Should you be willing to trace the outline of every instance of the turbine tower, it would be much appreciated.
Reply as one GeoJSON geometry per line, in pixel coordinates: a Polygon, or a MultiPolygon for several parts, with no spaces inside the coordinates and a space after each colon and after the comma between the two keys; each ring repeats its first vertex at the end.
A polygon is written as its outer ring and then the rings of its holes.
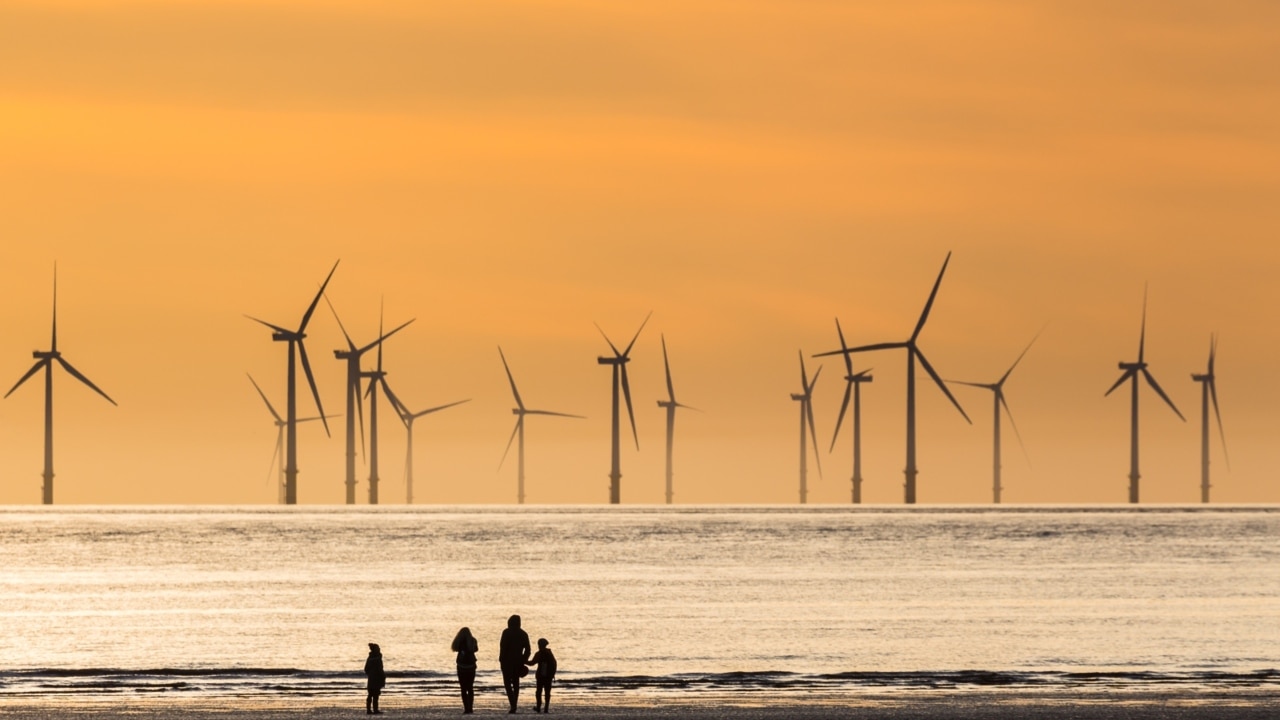
{"type": "Polygon", "coordinates": [[[51,345],[48,351],[32,351],[36,362],[3,397],[7,398],[32,376],[42,369],[45,371],[44,455],[42,502],[46,505],[53,504],[53,365],[56,361],[66,372],[114,405],[118,404],[62,357],[57,345],[57,276],[55,264],[51,345]]]}
{"type": "Polygon", "coordinates": [[[296,429],[297,421],[296,365],[295,358],[299,357],[327,437],[329,433],[327,421],[305,348],[305,332],[317,305],[338,265],[336,261],[333,267],[305,312],[297,329],[290,330],[247,315],[252,320],[272,329],[272,341],[288,343],[287,366],[286,442],[285,503],[290,505],[297,504],[297,444],[296,429]]]}
{"type": "Polygon", "coordinates": [[[384,382],[384,391],[405,426],[407,433],[407,445],[405,466],[406,504],[413,505],[413,461],[414,453],[413,432],[414,422],[419,418],[452,407],[468,402],[471,399],[465,399],[415,412],[411,411],[391,390],[384,382]]]}
{"type": "Polygon", "coordinates": [[[1144,295],[1142,321],[1138,354],[1138,360],[1132,363],[1120,362],[1118,367],[1124,371],[1121,376],[1105,394],[1107,396],[1127,381],[1131,381],[1131,459],[1129,495],[1129,503],[1139,503],[1139,376],[1143,377],[1150,386],[1185,423],[1185,418],[1155,380],[1148,370],[1148,365],[1145,361],[1145,328],[1147,295],[1144,287],[1144,295]]]}
{"type": "Polygon", "coordinates": [[[838,318],[836,324],[846,370],[846,389],[833,435],[830,451],[834,450],[835,445],[843,419],[849,407],[851,396],[853,400],[853,418],[852,423],[853,447],[852,504],[861,504],[861,488],[863,480],[861,472],[861,384],[874,381],[869,369],[854,373],[851,354],[843,351],[848,349],[838,318]]]}
{"type": "Polygon", "coordinates": [[[1230,468],[1229,460],[1216,391],[1215,363],[1217,339],[1216,335],[1211,335],[1211,340],[1206,373],[1202,374],[1192,374],[1193,381],[1201,383],[1202,390],[1201,437],[1201,503],[1208,503],[1210,496],[1210,482],[1209,405],[1211,400],[1216,419],[1227,467],[1230,468]]]}
{"type": "MultiPolygon", "coordinates": [[[[392,401],[393,407],[399,415],[400,410],[398,402],[394,398],[386,381],[386,373],[383,369],[383,347],[380,342],[377,346],[376,370],[359,372],[359,377],[369,379],[367,394],[370,400],[370,432],[369,463],[370,470],[369,483],[369,504],[374,505],[378,504],[379,465],[378,418],[378,388],[381,387],[392,401]]],[[[382,313],[380,309],[379,330],[379,337],[388,337],[391,333],[383,333],[382,313]]],[[[403,323],[397,330],[404,327],[403,323]]]]}
{"type": "Polygon", "coordinates": [[[499,345],[499,353],[511,387],[516,405],[511,412],[518,417],[516,423],[499,465],[500,469],[514,441],[519,437],[518,450],[518,479],[517,498],[519,504],[524,504],[525,498],[525,482],[524,423],[526,415],[542,415],[583,419],[583,416],[543,410],[533,410],[526,408],[522,400],[502,350],[499,345]]]}
{"type": "Polygon", "coordinates": [[[630,360],[629,354],[645,325],[653,313],[649,312],[635,335],[624,351],[619,351],[600,327],[595,325],[614,353],[612,357],[601,356],[597,358],[598,364],[612,366],[612,408],[611,443],[610,504],[620,504],[620,414],[619,391],[620,386],[624,396],[636,446],[638,451],[638,436],[635,425],[626,365],[630,360]]]}
{"type": "Polygon", "coordinates": [[[355,440],[356,425],[360,427],[362,451],[364,443],[363,402],[360,384],[361,376],[361,359],[365,353],[376,347],[381,348],[381,343],[414,321],[414,319],[407,321],[386,334],[382,334],[374,341],[358,349],[345,329],[334,307],[326,295],[325,299],[339,326],[347,343],[347,349],[334,351],[335,358],[346,362],[346,440],[345,472],[346,505],[355,505],[356,472],[355,461],[356,457],[355,440]]]}
{"type": "Polygon", "coordinates": [[[696,410],[696,408],[676,402],[665,340],[665,335],[661,336],[662,342],[665,376],[669,399],[657,401],[658,406],[666,409],[666,456],[665,475],[666,485],[665,490],[666,504],[670,505],[673,501],[673,445],[676,410],[682,408],[696,410]]]}
{"type": "MultiPolygon", "coordinates": [[[[277,438],[270,465],[273,469],[278,467],[277,486],[278,503],[285,503],[285,471],[283,446],[284,442],[284,430],[286,426],[286,422],[278,413],[267,398],[265,394],[251,376],[247,374],[251,382],[272,416],[277,430],[277,438]],[[279,458],[279,464],[277,467],[277,458],[279,458]]],[[[298,423],[320,420],[319,416],[298,419],[298,423]]]]}
{"type": "Polygon", "coordinates": [[[907,392],[906,415],[906,459],[904,491],[904,502],[912,505],[916,502],[916,482],[918,471],[916,460],[915,364],[917,359],[935,383],[967,421],[972,422],[918,346],[918,338],[927,320],[951,256],[948,253],[923,310],[912,334],[906,341],[881,343],[837,350],[818,354],[814,357],[904,348],[907,352],[907,371],[906,376],[907,392]]]}
{"type": "Polygon", "coordinates": [[[802,352],[799,354],[802,384],[803,392],[790,394],[791,400],[800,402],[799,491],[799,504],[807,504],[807,457],[808,441],[811,437],[815,458],[815,463],[821,478],[821,472],[812,405],[812,393],[821,371],[821,366],[817,369],[811,383],[808,379],[802,352]]]}
{"type": "Polygon", "coordinates": [[[993,392],[993,434],[994,438],[993,453],[993,504],[1000,504],[1002,495],[1001,459],[1002,455],[1001,434],[1001,411],[1002,405],[1009,418],[1010,424],[1020,445],[1025,453],[1025,448],[1004,394],[1004,384],[1035,341],[1037,334],[998,381],[988,384],[959,381],[948,381],[956,384],[985,389],[993,392]]]}

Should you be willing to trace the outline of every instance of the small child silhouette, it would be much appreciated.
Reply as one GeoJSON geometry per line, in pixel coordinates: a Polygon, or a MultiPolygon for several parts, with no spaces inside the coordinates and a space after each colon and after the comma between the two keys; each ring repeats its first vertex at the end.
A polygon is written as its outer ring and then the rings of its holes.
{"type": "Polygon", "coordinates": [[[537,665],[535,676],[536,682],[536,704],[535,712],[548,713],[550,702],[552,681],[557,669],[557,662],[545,638],[540,638],[537,642],[539,649],[527,662],[528,665],[537,665]]]}

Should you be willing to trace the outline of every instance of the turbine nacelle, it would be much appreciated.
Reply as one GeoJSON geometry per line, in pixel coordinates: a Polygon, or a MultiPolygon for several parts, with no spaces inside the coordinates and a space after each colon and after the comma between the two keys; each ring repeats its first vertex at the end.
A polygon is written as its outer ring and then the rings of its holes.
{"type": "Polygon", "coordinates": [[[612,357],[607,357],[599,356],[597,359],[597,363],[601,365],[621,365],[630,361],[629,357],[622,355],[612,357]]]}
{"type": "Polygon", "coordinates": [[[1123,362],[1119,362],[1118,365],[1119,369],[1127,371],[1137,371],[1142,370],[1148,367],[1148,364],[1144,362],[1129,363],[1123,362]]]}
{"type": "Polygon", "coordinates": [[[33,358],[43,360],[52,360],[61,357],[61,352],[56,350],[52,351],[37,351],[32,352],[33,358]]]}

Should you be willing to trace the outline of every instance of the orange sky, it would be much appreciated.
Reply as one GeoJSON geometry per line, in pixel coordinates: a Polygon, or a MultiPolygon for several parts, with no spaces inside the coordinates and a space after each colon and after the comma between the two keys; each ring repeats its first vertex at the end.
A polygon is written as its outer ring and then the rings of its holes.
{"type": "MultiPolygon", "coordinates": [[[[677,502],[793,502],[796,497],[796,353],[832,349],[837,314],[852,344],[906,338],[948,249],[956,252],[921,346],[944,377],[993,381],[1046,321],[1049,327],[1006,387],[1031,461],[1007,438],[1006,502],[1120,502],[1126,498],[1128,399],[1101,396],[1135,352],[1143,283],[1151,282],[1147,353],[1154,374],[1188,417],[1186,425],[1144,393],[1143,500],[1197,501],[1199,391],[1188,374],[1203,369],[1210,331],[1221,332],[1219,384],[1232,465],[1228,474],[1215,445],[1215,500],[1280,502],[1280,381],[1275,377],[1280,258],[1280,10],[1271,2],[679,2],[102,2],[47,0],[0,5],[0,203],[5,253],[0,268],[0,381],[7,391],[47,343],[52,263],[59,262],[61,349],[121,404],[115,409],[63,375],[56,380],[58,502],[273,502],[267,474],[275,430],[244,375],[248,370],[283,404],[284,348],[241,314],[292,324],[336,258],[331,296],[358,340],[372,337],[382,295],[390,322],[419,318],[388,346],[387,365],[398,394],[417,408],[469,397],[473,402],[417,424],[416,495],[421,502],[505,502],[515,498],[514,466],[495,470],[514,418],[496,346],[502,344],[529,404],[587,415],[586,421],[533,418],[528,427],[528,501],[593,503],[607,500],[609,373],[594,362],[605,346],[592,321],[623,343],[648,311],[655,311],[631,364],[642,452],[623,450],[623,502],[662,501],[661,332],[667,335],[680,399],[707,412],[680,416],[677,440],[677,502]]],[[[924,382],[919,386],[921,502],[990,501],[990,398],[959,388],[972,427],[924,382]]],[[[903,461],[903,357],[892,352],[859,360],[876,368],[865,398],[866,500],[900,503],[903,461]]],[[[36,382],[0,403],[0,503],[39,501],[41,390],[36,382]]],[[[824,478],[811,477],[812,502],[847,502],[850,468],[848,434],[826,454],[842,389],[830,357],[815,392],[824,478]]],[[[301,502],[342,501],[341,419],[329,440],[314,426],[300,433],[301,502]]],[[[340,334],[327,311],[317,315],[308,344],[328,411],[341,412],[340,334]]],[[[402,501],[403,431],[384,425],[383,500],[402,501]]]]}

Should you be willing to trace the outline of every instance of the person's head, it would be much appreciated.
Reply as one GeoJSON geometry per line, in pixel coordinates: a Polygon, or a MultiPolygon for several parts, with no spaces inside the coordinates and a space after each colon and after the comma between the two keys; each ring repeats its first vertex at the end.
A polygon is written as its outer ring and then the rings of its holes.
{"type": "Polygon", "coordinates": [[[548,645],[548,641],[544,638],[540,638],[537,642],[539,649],[545,649],[548,645]]]}
{"type": "Polygon", "coordinates": [[[519,615],[511,615],[508,621],[508,628],[513,629],[519,629],[521,626],[521,619],[519,615]]]}
{"type": "Polygon", "coordinates": [[[466,647],[472,638],[472,634],[468,627],[464,626],[459,630],[454,639],[452,645],[452,650],[456,652],[461,652],[470,648],[466,647]]]}
{"type": "Polygon", "coordinates": [[[374,643],[369,643],[368,645],[371,653],[380,653],[380,648],[378,644],[374,643]]]}

